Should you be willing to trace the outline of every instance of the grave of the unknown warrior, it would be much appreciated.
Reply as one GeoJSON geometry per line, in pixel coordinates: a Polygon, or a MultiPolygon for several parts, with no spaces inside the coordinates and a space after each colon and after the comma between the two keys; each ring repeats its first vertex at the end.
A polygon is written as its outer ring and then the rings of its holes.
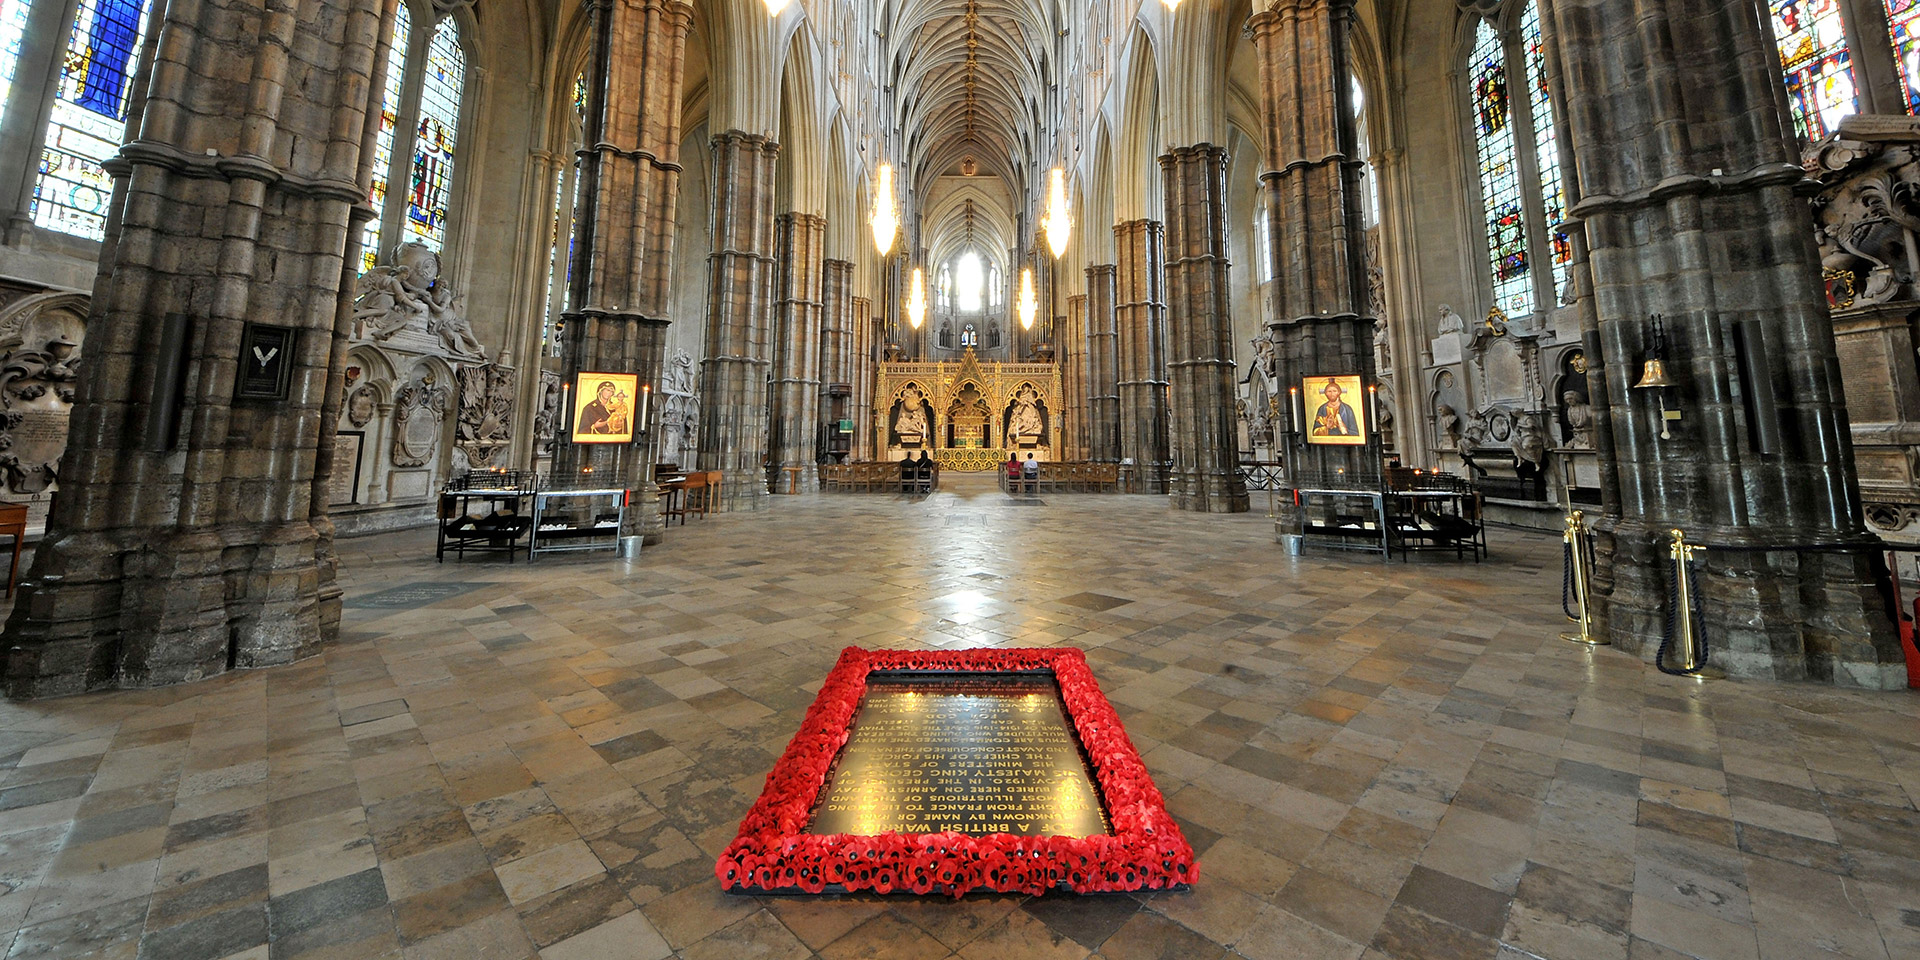
{"type": "Polygon", "coordinates": [[[849,647],[829,675],[817,699],[715,869],[724,888],[747,893],[864,891],[959,895],[972,890],[1039,893],[1054,890],[1090,893],[1178,887],[1194,881],[1193,856],[1079,650],[868,651],[849,647]]]}

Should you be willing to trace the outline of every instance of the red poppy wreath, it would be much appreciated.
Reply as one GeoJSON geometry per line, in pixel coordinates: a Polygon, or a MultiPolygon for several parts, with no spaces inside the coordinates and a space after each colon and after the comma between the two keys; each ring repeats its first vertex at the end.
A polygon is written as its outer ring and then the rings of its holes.
{"type": "Polygon", "coordinates": [[[1192,849],[1165,808],[1163,800],[1079,649],[984,649],[953,651],[866,650],[845,648],[738,832],[715,865],[723,889],[747,893],[821,893],[830,890],[962,895],[973,890],[1038,894],[1058,889],[1084,894],[1172,888],[1192,884],[1198,875],[1192,849]],[[1109,834],[1087,836],[939,833],[817,834],[807,832],[820,793],[842,747],[846,746],[871,673],[1051,673],[1091,770],[1112,828],[1109,834]]]}

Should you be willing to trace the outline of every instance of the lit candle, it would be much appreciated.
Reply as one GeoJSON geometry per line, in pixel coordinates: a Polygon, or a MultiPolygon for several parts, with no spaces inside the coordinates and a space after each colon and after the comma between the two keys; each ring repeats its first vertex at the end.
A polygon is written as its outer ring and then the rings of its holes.
{"type": "Polygon", "coordinates": [[[1377,433],[1379,429],[1378,402],[1378,384],[1371,384],[1369,388],[1369,415],[1370,429],[1377,433]]]}
{"type": "Polygon", "coordinates": [[[1292,425],[1295,432],[1304,432],[1304,412],[1300,405],[1299,387],[1293,386],[1288,388],[1290,393],[1289,410],[1289,418],[1294,421],[1292,425]]]}

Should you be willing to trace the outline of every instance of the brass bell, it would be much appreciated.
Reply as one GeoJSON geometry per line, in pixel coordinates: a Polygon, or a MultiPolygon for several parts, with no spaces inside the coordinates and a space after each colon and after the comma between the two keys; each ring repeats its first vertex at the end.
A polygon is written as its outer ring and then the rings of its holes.
{"type": "Polygon", "coordinates": [[[1643,368],[1643,376],[1635,386],[1636,389],[1673,387],[1675,383],[1666,372],[1663,360],[1656,357],[1645,360],[1643,368]]]}

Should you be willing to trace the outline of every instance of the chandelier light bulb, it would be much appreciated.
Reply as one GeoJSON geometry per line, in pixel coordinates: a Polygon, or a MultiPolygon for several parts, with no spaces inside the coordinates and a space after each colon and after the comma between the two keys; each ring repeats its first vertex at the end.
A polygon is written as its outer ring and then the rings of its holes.
{"type": "Polygon", "coordinates": [[[1174,12],[1181,0],[1162,0],[1169,13],[1174,12]]]}
{"type": "Polygon", "coordinates": [[[873,209],[871,223],[877,251],[884,255],[892,249],[899,227],[899,220],[895,208],[893,193],[893,170],[890,164],[883,164],[876,169],[874,186],[873,209]]]}
{"type": "Polygon", "coordinates": [[[777,17],[783,11],[787,4],[788,0],[764,0],[767,8],[771,16],[777,17]]]}
{"type": "Polygon", "coordinates": [[[906,307],[909,322],[912,329],[917,330],[921,327],[927,310],[927,301],[924,274],[922,268],[916,267],[913,271],[910,284],[909,298],[906,307]]]}
{"type": "Polygon", "coordinates": [[[1044,224],[1048,244],[1056,260],[1065,254],[1070,238],[1070,223],[1068,215],[1064,171],[1057,167],[1052,170],[1047,213],[1044,224]]]}
{"type": "Polygon", "coordinates": [[[1031,330],[1037,310],[1037,302],[1034,290],[1032,268],[1023,268],[1020,287],[1016,307],[1023,330],[1031,330]]]}

